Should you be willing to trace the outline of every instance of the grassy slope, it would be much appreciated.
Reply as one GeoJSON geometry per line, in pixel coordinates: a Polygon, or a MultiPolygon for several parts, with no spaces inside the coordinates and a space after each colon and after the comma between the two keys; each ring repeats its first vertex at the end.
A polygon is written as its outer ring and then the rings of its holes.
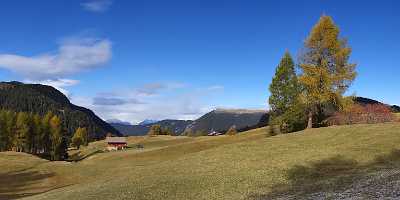
{"type": "MultiPolygon", "coordinates": [[[[130,138],[130,143],[141,143],[146,147],[142,150],[133,148],[128,151],[96,154],[78,163],[52,162],[47,162],[25,154],[7,153],[0,153],[1,170],[0,177],[5,177],[13,171],[13,177],[18,177],[20,172],[26,173],[15,187],[7,187],[6,181],[0,181],[0,197],[7,198],[22,197],[15,194],[28,193],[34,194],[43,191],[52,190],[48,192],[28,197],[28,199],[110,199],[114,198],[121,199],[242,199],[269,193],[277,185],[290,183],[288,173],[300,165],[308,166],[317,161],[329,159],[333,157],[342,156],[340,161],[348,159],[361,165],[373,162],[376,157],[390,153],[393,149],[400,148],[400,123],[394,124],[362,125],[334,127],[310,130],[299,133],[269,137],[265,136],[266,129],[253,130],[238,136],[206,137],[194,138],[165,136],[148,138],[144,137],[136,138],[130,138]],[[33,167],[21,172],[20,170],[29,166],[33,167]],[[31,177],[30,173],[43,175],[31,177]]],[[[102,143],[92,144],[91,148],[97,145],[101,147],[102,143]]]]}

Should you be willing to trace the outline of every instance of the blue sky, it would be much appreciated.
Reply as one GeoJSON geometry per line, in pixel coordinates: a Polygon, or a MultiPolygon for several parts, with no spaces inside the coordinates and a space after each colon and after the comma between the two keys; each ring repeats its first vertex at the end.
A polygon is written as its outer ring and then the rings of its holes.
{"type": "Polygon", "coordinates": [[[73,103],[91,108],[103,119],[118,119],[134,123],[147,118],[156,119],[172,118],[193,119],[217,107],[266,109],[266,102],[269,95],[268,88],[276,66],[286,49],[296,58],[310,30],[322,14],[331,15],[341,30],[341,35],[347,38],[353,50],[351,61],[357,63],[358,76],[349,93],[372,98],[391,104],[400,104],[400,95],[397,91],[400,71],[398,63],[400,56],[400,3],[396,1],[311,1],[224,1],[220,0],[200,1],[152,1],[93,0],[35,1],[14,0],[1,2],[0,17],[2,28],[0,40],[0,80],[15,80],[53,85],[68,95],[73,103]]]}

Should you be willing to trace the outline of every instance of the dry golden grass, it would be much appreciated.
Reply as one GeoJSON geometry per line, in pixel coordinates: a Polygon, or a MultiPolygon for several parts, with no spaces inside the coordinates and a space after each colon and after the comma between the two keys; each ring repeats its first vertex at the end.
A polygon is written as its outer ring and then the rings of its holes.
{"type": "MultiPolygon", "coordinates": [[[[312,175],[316,173],[314,169],[320,169],[321,165],[328,177],[353,169],[351,163],[356,163],[356,166],[367,166],[379,156],[386,155],[400,147],[400,123],[394,123],[384,124],[343,126],[315,129],[291,134],[268,137],[266,128],[249,131],[233,137],[200,137],[196,138],[163,136],[151,137],[132,137],[128,139],[131,148],[127,150],[118,152],[98,153],[76,163],[58,162],[48,162],[26,154],[10,153],[0,153],[0,161],[2,168],[0,173],[3,177],[12,174],[17,177],[21,169],[27,166],[29,171],[34,171],[41,174],[52,174],[47,177],[30,178],[29,175],[15,184],[21,184],[21,187],[7,188],[5,182],[0,182],[0,198],[18,198],[27,193],[27,199],[244,199],[267,196],[273,192],[276,186],[293,186],[293,177],[299,180],[298,173],[304,172],[312,175]],[[334,157],[338,161],[344,161],[335,166],[331,162],[334,157]],[[145,147],[141,149],[135,148],[135,144],[141,144],[145,147]],[[347,163],[345,168],[341,163],[347,163]]],[[[101,141],[92,144],[82,150],[82,154],[103,147],[101,141]]]]}

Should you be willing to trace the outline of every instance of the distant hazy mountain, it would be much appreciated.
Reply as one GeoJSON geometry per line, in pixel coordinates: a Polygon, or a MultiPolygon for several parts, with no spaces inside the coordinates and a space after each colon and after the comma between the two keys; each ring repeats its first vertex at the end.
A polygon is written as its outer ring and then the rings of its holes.
{"type": "Polygon", "coordinates": [[[124,135],[127,136],[142,136],[147,134],[151,126],[152,125],[129,125],[117,123],[110,123],[111,127],[112,126],[124,135]]]}
{"type": "Polygon", "coordinates": [[[124,121],[116,119],[109,119],[105,121],[110,124],[118,124],[127,125],[131,125],[131,123],[129,122],[124,121]]]}
{"type": "MultiPolygon", "coordinates": [[[[242,131],[260,127],[268,125],[269,120],[269,116],[267,112],[263,110],[230,109],[218,109],[210,112],[193,121],[177,120],[164,120],[156,122],[152,120],[146,120],[137,125],[130,125],[118,123],[111,123],[115,128],[125,135],[146,135],[152,125],[159,124],[163,127],[167,127],[174,131],[175,135],[180,135],[187,131],[191,130],[194,133],[200,131],[206,134],[212,131],[223,132],[227,131],[231,126],[235,126],[238,131],[242,131]]],[[[372,99],[360,97],[356,97],[355,102],[361,105],[374,104],[381,104],[386,105],[380,102],[372,99]]],[[[393,112],[400,112],[400,106],[391,105],[387,105],[393,112]]]]}
{"type": "Polygon", "coordinates": [[[45,114],[50,111],[62,118],[65,124],[69,137],[73,134],[78,127],[86,127],[92,138],[99,139],[104,138],[108,132],[117,135],[121,134],[114,128],[94,114],[91,110],[71,104],[68,98],[58,90],[50,86],[37,84],[25,84],[18,82],[0,82],[0,109],[9,110],[17,112],[27,112],[36,113],[43,116],[45,114]]]}
{"type": "Polygon", "coordinates": [[[194,121],[188,120],[164,120],[153,123],[142,125],[128,125],[116,123],[111,123],[115,128],[125,135],[135,136],[146,135],[152,125],[158,124],[162,127],[171,129],[175,135],[182,135],[185,131],[190,129],[193,132],[201,131],[204,133],[208,133],[212,131],[217,131],[224,132],[228,130],[231,126],[236,126],[237,130],[241,131],[264,126],[268,124],[269,117],[266,111],[261,110],[227,109],[217,109],[206,114],[194,121]]]}
{"type": "Polygon", "coordinates": [[[263,126],[267,125],[269,117],[266,111],[260,110],[231,109],[217,109],[206,114],[196,120],[187,127],[187,130],[191,130],[193,132],[201,131],[205,133],[208,133],[212,131],[223,132],[227,131],[230,127],[235,126],[237,130],[246,130],[263,126]]]}
{"type": "Polygon", "coordinates": [[[111,125],[121,132],[123,134],[129,136],[137,136],[146,135],[150,129],[152,125],[158,124],[162,127],[164,128],[168,128],[173,131],[175,135],[179,135],[183,133],[185,129],[189,124],[193,122],[194,121],[188,120],[163,120],[158,122],[142,125],[127,125],[115,123],[111,123],[111,125]]]}
{"type": "Polygon", "coordinates": [[[153,124],[157,122],[158,122],[158,120],[146,119],[145,120],[139,123],[138,125],[144,125],[153,124]]]}

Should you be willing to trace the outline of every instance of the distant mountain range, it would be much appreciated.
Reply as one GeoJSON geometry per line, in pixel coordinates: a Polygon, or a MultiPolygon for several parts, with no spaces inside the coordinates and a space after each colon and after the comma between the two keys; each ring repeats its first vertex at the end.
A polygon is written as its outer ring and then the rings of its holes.
{"type": "Polygon", "coordinates": [[[108,123],[111,124],[113,123],[118,124],[129,125],[133,125],[129,122],[124,121],[117,119],[109,119],[105,121],[108,123]]]}
{"type": "MultiPolygon", "coordinates": [[[[159,121],[151,120],[147,120],[137,125],[131,125],[119,123],[111,123],[115,128],[125,135],[146,135],[152,125],[158,124],[165,128],[167,127],[174,131],[174,135],[180,135],[187,131],[195,133],[199,131],[205,134],[213,131],[220,132],[226,132],[230,127],[235,126],[238,131],[243,131],[268,125],[269,117],[268,113],[263,110],[230,109],[217,109],[208,113],[193,121],[189,120],[165,120],[159,121]]],[[[361,97],[356,97],[355,102],[361,105],[376,104],[380,104],[388,106],[393,112],[400,112],[400,107],[396,105],[388,105],[372,99],[361,97]]]]}
{"type": "Polygon", "coordinates": [[[153,124],[158,122],[158,120],[146,119],[145,120],[139,123],[138,125],[144,125],[153,124]]]}
{"type": "Polygon", "coordinates": [[[235,126],[239,130],[245,130],[249,129],[263,126],[267,125],[268,121],[268,116],[265,111],[255,110],[236,110],[218,109],[208,113],[196,120],[164,120],[156,122],[150,123],[146,123],[143,125],[129,125],[117,123],[111,123],[112,127],[113,126],[125,135],[137,136],[142,135],[146,135],[152,125],[158,124],[164,128],[168,128],[173,131],[175,135],[180,135],[187,131],[192,130],[190,131],[195,132],[200,131],[206,134],[212,131],[216,131],[223,132],[227,131],[231,126],[235,126]]]}
{"type": "Polygon", "coordinates": [[[127,136],[137,136],[146,135],[149,131],[152,125],[158,124],[162,127],[165,128],[169,128],[175,135],[179,135],[183,133],[187,126],[193,122],[194,121],[188,120],[161,120],[163,121],[159,121],[152,123],[146,123],[143,125],[137,124],[139,125],[130,125],[115,123],[111,123],[111,125],[121,132],[123,134],[127,136]]]}
{"type": "Polygon", "coordinates": [[[35,84],[25,84],[18,82],[0,82],[0,109],[9,110],[17,112],[27,112],[36,113],[43,116],[45,114],[50,111],[62,118],[65,124],[68,135],[71,136],[78,127],[86,127],[92,138],[97,139],[101,139],[105,137],[107,133],[111,133],[115,135],[122,135],[119,131],[114,128],[94,114],[91,110],[72,104],[66,96],[56,89],[50,86],[35,84]]]}
{"type": "Polygon", "coordinates": [[[237,130],[246,130],[267,125],[268,121],[268,115],[266,111],[262,110],[256,110],[234,109],[218,109],[210,112],[204,115],[189,125],[185,130],[191,130],[192,132],[196,132],[200,131],[206,133],[214,131],[219,132],[223,132],[227,131],[230,127],[235,126],[237,130]]]}

